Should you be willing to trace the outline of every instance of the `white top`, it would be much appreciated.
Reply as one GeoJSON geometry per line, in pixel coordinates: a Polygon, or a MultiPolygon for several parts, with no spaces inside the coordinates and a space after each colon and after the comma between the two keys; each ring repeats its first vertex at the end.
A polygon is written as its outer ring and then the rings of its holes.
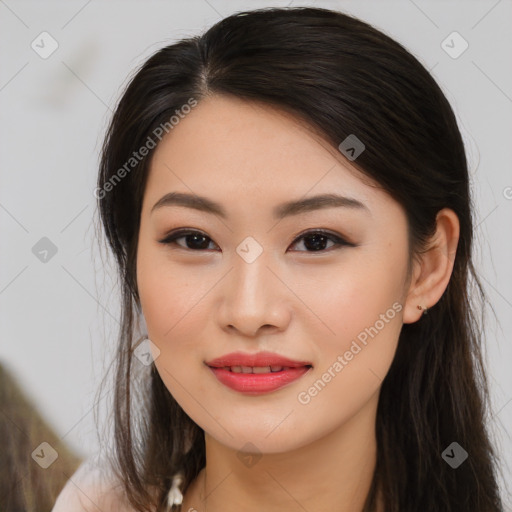
{"type": "MultiPolygon", "coordinates": [[[[92,458],[83,462],[69,479],[59,495],[51,512],[97,512],[98,508],[104,512],[135,512],[124,495],[122,484],[113,484],[113,477],[104,469],[106,464],[102,464],[96,459],[92,458]]],[[[168,508],[169,512],[173,505],[182,505],[183,496],[179,488],[182,482],[182,474],[176,474],[172,480],[172,484],[167,497],[168,508]]]]}
{"type": "Polygon", "coordinates": [[[97,460],[92,459],[88,459],[81,464],[75,472],[69,479],[59,495],[51,512],[97,512],[98,508],[105,512],[135,512],[122,493],[120,484],[114,485],[112,478],[102,467],[97,460]]]}

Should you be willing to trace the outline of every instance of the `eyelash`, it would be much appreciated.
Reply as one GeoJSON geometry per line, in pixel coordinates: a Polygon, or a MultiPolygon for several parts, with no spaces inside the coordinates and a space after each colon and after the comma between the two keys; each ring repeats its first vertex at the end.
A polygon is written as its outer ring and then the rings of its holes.
{"type": "MultiPolygon", "coordinates": [[[[317,229],[305,232],[301,234],[293,241],[292,245],[294,245],[303,238],[314,235],[320,235],[334,242],[336,245],[327,249],[323,249],[316,251],[293,251],[295,252],[318,253],[324,253],[328,252],[334,248],[341,248],[342,246],[355,247],[355,244],[351,243],[337,235],[325,230],[317,229]]],[[[177,239],[184,238],[189,235],[198,235],[213,242],[213,240],[202,232],[195,230],[182,230],[184,229],[171,233],[158,242],[164,245],[174,245],[181,249],[188,251],[199,252],[204,252],[209,249],[191,249],[187,247],[184,247],[176,243],[177,239]]]]}

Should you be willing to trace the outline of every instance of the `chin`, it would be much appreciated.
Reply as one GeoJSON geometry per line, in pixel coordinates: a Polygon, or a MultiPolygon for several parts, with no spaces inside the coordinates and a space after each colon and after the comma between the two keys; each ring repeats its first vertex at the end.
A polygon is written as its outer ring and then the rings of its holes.
{"type": "Polygon", "coordinates": [[[237,452],[251,452],[265,454],[271,454],[286,453],[301,448],[306,445],[315,440],[315,435],[307,435],[303,428],[299,429],[291,425],[286,426],[283,424],[276,428],[277,422],[273,422],[274,427],[269,427],[267,423],[261,423],[253,422],[252,426],[230,423],[222,424],[229,433],[219,426],[206,425],[206,428],[202,427],[208,435],[213,438],[219,443],[237,452]],[[299,437],[294,436],[298,433],[299,437]]]}

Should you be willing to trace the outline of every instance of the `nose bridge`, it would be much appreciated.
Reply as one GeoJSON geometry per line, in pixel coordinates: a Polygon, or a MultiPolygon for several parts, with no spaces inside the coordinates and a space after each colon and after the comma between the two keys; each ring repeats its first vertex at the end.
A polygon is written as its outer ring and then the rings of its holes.
{"type": "Polygon", "coordinates": [[[237,248],[233,256],[232,269],[223,292],[222,322],[227,326],[232,326],[247,334],[254,334],[262,326],[267,325],[276,326],[282,328],[287,319],[287,315],[282,295],[285,289],[270,269],[272,265],[270,252],[264,251],[262,246],[254,240],[244,240],[237,248]]]}
{"type": "Polygon", "coordinates": [[[262,310],[263,306],[267,299],[266,294],[273,288],[272,283],[269,282],[273,276],[267,267],[272,263],[269,260],[269,254],[262,249],[261,245],[261,252],[256,249],[250,242],[244,242],[237,247],[236,253],[233,258],[233,270],[231,278],[231,299],[237,303],[237,307],[242,308],[250,308],[254,312],[262,310]]]}

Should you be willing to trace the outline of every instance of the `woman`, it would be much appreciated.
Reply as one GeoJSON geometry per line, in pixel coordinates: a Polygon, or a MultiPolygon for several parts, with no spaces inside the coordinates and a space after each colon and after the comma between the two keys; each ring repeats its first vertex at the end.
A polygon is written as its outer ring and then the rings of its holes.
{"type": "Polygon", "coordinates": [[[369,25],[347,15],[323,9],[297,8],[250,11],[225,18],[199,37],[182,40],[157,52],[137,72],[119,102],[105,141],[96,193],[106,238],[117,260],[123,291],[123,310],[117,364],[115,396],[115,450],[110,460],[119,495],[135,510],[230,511],[456,511],[495,512],[502,509],[497,487],[495,458],[484,420],[487,393],[471,286],[482,296],[471,258],[473,228],[466,156],[453,110],[433,78],[401,45],[369,25]]]}

